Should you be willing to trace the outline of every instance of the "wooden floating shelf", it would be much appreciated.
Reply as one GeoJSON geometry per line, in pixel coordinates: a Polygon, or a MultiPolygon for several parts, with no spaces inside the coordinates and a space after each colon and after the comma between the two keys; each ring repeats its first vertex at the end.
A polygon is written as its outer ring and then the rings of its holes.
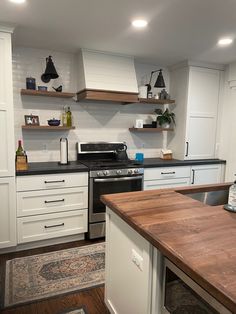
{"type": "Polygon", "coordinates": [[[171,104],[175,103],[175,100],[167,99],[161,99],[145,98],[139,98],[139,102],[138,100],[139,103],[154,104],[160,104],[162,105],[167,104],[171,104]]]}
{"type": "Polygon", "coordinates": [[[156,132],[169,131],[173,131],[173,128],[136,128],[132,127],[134,128],[129,128],[129,131],[134,132],[156,132]]]}
{"type": "Polygon", "coordinates": [[[125,92],[115,91],[103,90],[89,89],[85,89],[77,93],[77,101],[91,100],[98,101],[118,102],[124,104],[133,103],[138,102],[138,93],[125,92]]]}
{"type": "Polygon", "coordinates": [[[73,127],[59,126],[50,126],[44,125],[40,126],[36,125],[35,126],[27,125],[23,125],[22,128],[24,130],[41,130],[58,131],[65,131],[75,129],[74,125],[73,127]]]}
{"type": "Polygon", "coordinates": [[[46,91],[35,90],[25,89],[21,89],[21,95],[38,96],[56,97],[59,98],[72,98],[76,95],[73,93],[62,92],[46,91]]]}

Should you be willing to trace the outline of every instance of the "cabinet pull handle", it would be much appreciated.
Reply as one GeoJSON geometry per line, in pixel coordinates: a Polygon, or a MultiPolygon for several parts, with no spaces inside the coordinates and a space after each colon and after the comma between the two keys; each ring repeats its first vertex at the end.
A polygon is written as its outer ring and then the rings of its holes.
{"type": "Polygon", "coordinates": [[[49,201],[45,200],[45,202],[44,200],[45,204],[51,203],[64,202],[65,200],[66,199],[61,199],[59,200],[53,200],[49,201]]]}
{"type": "Polygon", "coordinates": [[[189,152],[189,142],[186,142],[186,152],[185,157],[187,157],[189,152]]]}
{"type": "Polygon", "coordinates": [[[52,183],[62,183],[66,181],[64,180],[56,180],[54,181],[44,181],[45,184],[52,183]]]}
{"type": "Polygon", "coordinates": [[[194,184],[195,180],[195,171],[196,170],[192,169],[192,180],[191,184],[194,184]]]}
{"type": "Polygon", "coordinates": [[[169,174],[175,174],[175,171],[171,172],[161,172],[162,175],[169,174]]]}
{"type": "Polygon", "coordinates": [[[49,226],[45,225],[44,227],[45,229],[57,227],[64,226],[64,223],[60,223],[62,224],[58,224],[49,226]]]}

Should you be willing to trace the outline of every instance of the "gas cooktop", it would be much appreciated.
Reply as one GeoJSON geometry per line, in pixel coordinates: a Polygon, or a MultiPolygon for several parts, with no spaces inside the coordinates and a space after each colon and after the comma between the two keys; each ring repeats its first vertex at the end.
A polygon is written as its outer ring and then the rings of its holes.
{"type": "Polygon", "coordinates": [[[111,160],[106,160],[100,159],[102,160],[96,159],[98,160],[79,160],[80,162],[86,166],[91,170],[109,169],[113,169],[128,168],[139,167],[143,165],[134,160],[121,161],[111,160]]]}

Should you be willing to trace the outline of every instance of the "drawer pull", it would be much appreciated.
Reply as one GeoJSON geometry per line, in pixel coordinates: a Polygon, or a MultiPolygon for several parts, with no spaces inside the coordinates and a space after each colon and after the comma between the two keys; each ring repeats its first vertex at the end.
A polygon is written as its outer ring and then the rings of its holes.
{"type": "Polygon", "coordinates": [[[64,226],[64,223],[60,223],[62,224],[59,224],[48,226],[45,225],[44,228],[46,229],[51,228],[64,226]]]}
{"type": "Polygon", "coordinates": [[[162,175],[169,174],[175,174],[175,171],[171,172],[161,172],[162,175]]]}
{"type": "Polygon", "coordinates": [[[49,201],[45,200],[45,202],[44,200],[45,204],[51,203],[64,202],[65,200],[66,199],[61,199],[59,200],[53,200],[49,201]]]}
{"type": "Polygon", "coordinates": [[[64,180],[56,180],[54,181],[44,181],[45,184],[56,183],[62,183],[66,181],[64,180]]]}

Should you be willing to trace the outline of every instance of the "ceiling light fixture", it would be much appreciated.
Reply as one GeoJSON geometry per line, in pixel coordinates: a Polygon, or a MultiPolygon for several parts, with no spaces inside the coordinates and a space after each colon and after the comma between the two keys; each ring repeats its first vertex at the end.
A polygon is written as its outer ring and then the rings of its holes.
{"type": "Polygon", "coordinates": [[[146,20],[139,19],[137,20],[132,21],[132,25],[137,28],[142,28],[146,27],[148,23],[147,22],[146,20]]]}
{"type": "Polygon", "coordinates": [[[27,0],[9,0],[9,1],[17,4],[21,4],[25,2],[27,0]]]}
{"type": "Polygon", "coordinates": [[[218,43],[220,46],[225,46],[230,45],[233,41],[233,39],[231,38],[223,38],[219,40],[218,43]]]}

